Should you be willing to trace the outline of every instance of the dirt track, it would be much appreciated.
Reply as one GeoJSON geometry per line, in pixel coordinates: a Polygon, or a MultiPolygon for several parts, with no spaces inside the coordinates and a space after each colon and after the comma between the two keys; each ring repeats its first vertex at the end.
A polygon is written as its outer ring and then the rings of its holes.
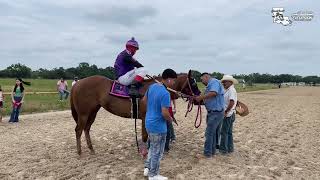
{"type": "MultiPolygon", "coordinates": [[[[176,128],[177,141],[161,163],[161,173],[171,179],[320,179],[320,88],[304,87],[306,88],[291,88],[245,93],[239,94],[239,99],[249,106],[251,113],[245,118],[237,117],[234,128],[235,152],[228,156],[217,155],[214,159],[199,159],[198,155],[202,153],[203,148],[205,123],[198,129],[193,128],[193,121],[195,117],[195,112],[190,114],[188,118],[184,118],[186,104],[181,101],[178,102],[178,110],[176,118],[180,124],[176,128]]],[[[7,124],[7,117],[0,125],[0,179],[134,179],[144,179],[142,175],[143,167],[143,161],[136,151],[134,133],[134,121],[127,119],[119,118],[101,110],[98,115],[91,132],[94,147],[97,155],[90,155],[83,137],[82,145],[84,157],[79,158],[76,152],[76,146],[74,130],[75,124],[69,111],[26,115],[21,116],[21,122],[17,124],[7,124]]]]}

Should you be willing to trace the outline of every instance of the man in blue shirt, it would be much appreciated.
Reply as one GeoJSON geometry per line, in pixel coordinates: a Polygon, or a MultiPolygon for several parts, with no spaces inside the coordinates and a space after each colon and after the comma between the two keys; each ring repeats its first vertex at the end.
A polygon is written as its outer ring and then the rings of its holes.
{"type": "Polygon", "coordinates": [[[205,104],[205,106],[208,112],[207,115],[207,125],[205,133],[205,138],[204,153],[205,157],[209,158],[215,155],[216,149],[216,145],[218,140],[219,132],[219,125],[222,121],[224,117],[224,89],[222,85],[219,80],[216,79],[211,77],[208,73],[204,73],[202,74],[201,75],[201,79],[202,83],[207,86],[206,87],[205,94],[197,97],[196,100],[199,102],[203,100],[205,104]]]}
{"type": "Polygon", "coordinates": [[[167,126],[166,121],[172,122],[172,118],[169,112],[170,105],[170,94],[166,88],[167,86],[171,87],[174,85],[177,75],[175,71],[171,69],[166,69],[162,74],[162,79],[161,83],[156,83],[150,86],[143,99],[147,106],[147,109],[145,122],[145,126],[148,133],[148,138],[150,145],[148,153],[148,157],[145,163],[144,176],[148,176],[150,180],[156,179],[159,180],[166,180],[167,178],[160,175],[159,173],[160,161],[164,151],[166,139],[167,131],[167,126]]]}

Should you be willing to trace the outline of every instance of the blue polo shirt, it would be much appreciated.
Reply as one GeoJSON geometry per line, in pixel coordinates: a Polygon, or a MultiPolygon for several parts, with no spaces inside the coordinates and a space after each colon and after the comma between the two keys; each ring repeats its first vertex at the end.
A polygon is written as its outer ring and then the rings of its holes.
{"type": "Polygon", "coordinates": [[[224,103],[225,105],[224,98],[224,89],[222,85],[219,80],[215,79],[216,78],[211,78],[209,81],[205,91],[205,95],[206,94],[210,92],[216,92],[217,94],[218,95],[212,98],[208,99],[205,100],[205,106],[208,111],[211,110],[216,111],[220,111],[224,110],[224,103]]]}
{"type": "Polygon", "coordinates": [[[164,85],[158,83],[154,83],[156,84],[151,85],[148,90],[146,94],[147,98],[147,110],[145,122],[146,129],[148,133],[165,133],[167,132],[167,128],[166,121],[162,115],[162,109],[163,107],[168,108],[170,107],[170,95],[164,85]]]}

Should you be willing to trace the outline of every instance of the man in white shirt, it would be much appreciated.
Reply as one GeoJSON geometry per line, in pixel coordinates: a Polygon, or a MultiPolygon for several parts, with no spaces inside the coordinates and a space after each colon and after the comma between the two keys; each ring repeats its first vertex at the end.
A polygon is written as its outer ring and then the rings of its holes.
{"type": "Polygon", "coordinates": [[[77,83],[78,79],[78,77],[74,77],[74,81],[72,83],[72,87],[77,83]]]}
{"type": "Polygon", "coordinates": [[[233,128],[233,123],[235,120],[235,116],[236,110],[235,110],[237,102],[237,93],[234,84],[237,84],[238,82],[233,76],[229,75],[224,75],[221,81],[225,89],[224,100],[225,98],[225,106],[224,119],[222,123],[221,134],[221,140],[219,150],[222,154],[231,153],[234,151],[233,138],[233,132],[232,134],[233,128]]]}

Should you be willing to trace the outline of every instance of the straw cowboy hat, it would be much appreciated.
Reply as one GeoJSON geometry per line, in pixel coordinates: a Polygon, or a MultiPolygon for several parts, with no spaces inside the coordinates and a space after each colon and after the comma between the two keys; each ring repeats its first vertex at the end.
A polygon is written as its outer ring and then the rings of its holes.
{"type": "Polygon", "coordinates": [[[226,81],[230,81],[234,83],[232,84],[238,84],[238,80],[236,80],[233,76],[229,75],[224,75],[222,79],[221,78],[221,82],[226,81]]]}
{"type": "Polygon", "coordinates": [[[249,114],[249,110],[247,106],[243,103],[239,101],[237,101],[236,110],[236,114],[239,114],[241,116],[247,116],[249,114]]]}

